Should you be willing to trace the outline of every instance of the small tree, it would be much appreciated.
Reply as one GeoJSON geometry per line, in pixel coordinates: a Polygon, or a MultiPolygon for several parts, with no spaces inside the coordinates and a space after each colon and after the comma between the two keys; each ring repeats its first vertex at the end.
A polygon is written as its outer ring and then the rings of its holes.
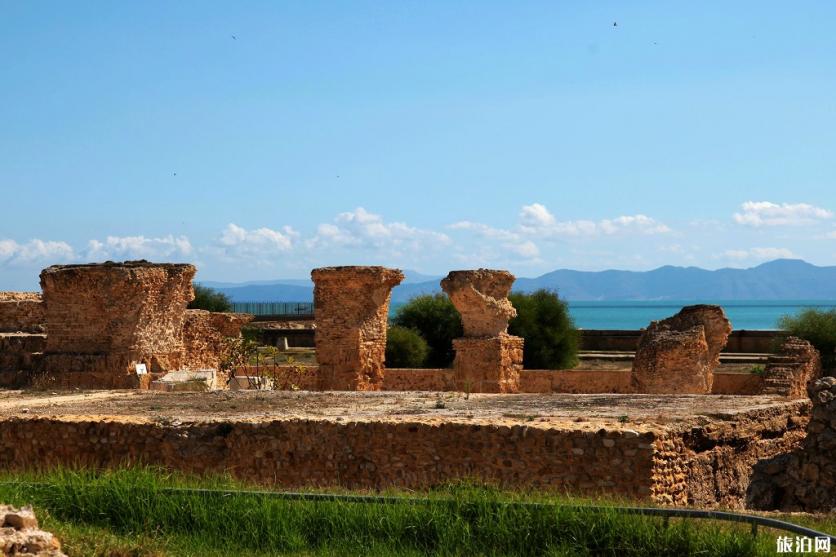
{"type": "Polygon", "coordinates": [[[422,336],[416,331],[408,328],[396,325],[389,328],[387,336],[386,353],[385,357],[387,367],[398,368],[419,368],[424,366],[429,350],[429,346],[422,336]]]}
{"type": "Polygon", "coordinates": [[[576,366],[578,362],[579,335],[570,316],[567,304],[559,298],[556,292],[543,289],[530,293],[512,293],[509,298],[518,315],[509,322],[509,333],[524,338],[524,367],[528,369],[564,369],[576,366]]]}
{"type": "Polygon", "coordinates": [[[789,334],[809,341],[821,354],[823,367],[831,370],[836,369],[836,309],[823,310],[808,308],[795,315],[786,315],[780,318],[778,325],[789,334]]]}
{"type": "Polygon", "coordinates": [[[463,336],[463,330],[460,315],[446,295],[442,294],[417,296],[399,308],[393,320],[393,324],[419,332],[428,345],[429,349],[425,362],[426,367],[437,368],[446,368],[452,364],[454,357],[452,339],[463,336]]]}
{"type": "Polygon", "coordinates": [[[194,286],[195,298],[188,305],[188,309],[201,309],[216,312],[228,312],[232,311],[232,303],[227,295],[212,288],[197,284],[194,286]]]}

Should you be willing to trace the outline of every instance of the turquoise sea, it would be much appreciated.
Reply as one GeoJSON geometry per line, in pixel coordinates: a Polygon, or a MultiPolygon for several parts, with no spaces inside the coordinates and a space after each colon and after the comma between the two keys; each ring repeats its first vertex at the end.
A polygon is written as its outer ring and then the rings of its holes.
{"type": "MultiPolygon", "coordinates": [[[[784,315],[796,314],[805,308],[836,309],[836,300],[818,300],[810,301],[798,300],[780,301],[573,301],[569,302],[570,312],[577,327],[585,329],[639,329],[647,326],[651,321],[665,318],[675,314],[684,306],[701,303],[721,304],[732,323],[734,329],[762,330],[775,329],[779,318],[784,315]]],[[[394,314],[400,304],[393,304],[390,313],[394,314]]]]}
{"type": "Polygon", "coordinates": [[[817,301],[692,301],[617,301],[569,302],[570,311],[577,327],[587,329],[637,329],[645,327],[653,320],[661,319],[675,314],[684,306],[699,303],[710,303],[722,306],[735,329],[761,330],[777,328],[777,321],[782,315],[796,314],[805,308],[836,309],[836,301],[817,301]]]}

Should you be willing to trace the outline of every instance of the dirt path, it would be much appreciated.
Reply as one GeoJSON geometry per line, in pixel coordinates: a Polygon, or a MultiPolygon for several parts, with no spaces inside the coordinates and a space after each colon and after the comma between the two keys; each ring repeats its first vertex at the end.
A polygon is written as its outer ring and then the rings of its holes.
{"type": "Polygon", "coordinates": [[[56,406],[73,403],[89,403],[137,396],[139,391],[100,391],[63,395],[59,395],[55,393],[41,392],[36,393],[21,391],[10,391],[0,395],[0,411],[24,408],[31,406],[41,407],[45,405],[56,406]]]}

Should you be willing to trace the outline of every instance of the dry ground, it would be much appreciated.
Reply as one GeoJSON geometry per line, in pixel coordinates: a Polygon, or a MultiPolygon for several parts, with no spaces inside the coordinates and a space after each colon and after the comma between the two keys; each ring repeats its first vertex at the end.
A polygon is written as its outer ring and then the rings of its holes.
{"type": "Polygon", "coordinates": [[[532,426],[580,429],[623,429],[649,430],[676,424],[704,424],[709,421],[731,419],[739,413],[805,403],[799,401],[791,402],[768,396],[687,395],[675,396],[600,394],[577,395],[567,394],[531,394],[503,395],[419,392],[349,392],[233,391],[166,393],[151,391],[108,391],[62,392],[0,391],[0,419],[16,416],[31,418],[41,416],[73,418],[84,417],[171,421],[189,421],[295,419],[324,419],[338,421],[403,421],[433,423],[449,422],[506,425],[526,424],[532,426]]]}

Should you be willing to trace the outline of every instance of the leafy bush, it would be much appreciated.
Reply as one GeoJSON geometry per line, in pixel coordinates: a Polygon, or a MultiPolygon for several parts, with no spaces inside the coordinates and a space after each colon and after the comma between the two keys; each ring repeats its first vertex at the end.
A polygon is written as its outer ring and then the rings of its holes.
{"type": "Polygon", "coordinates": [[[417,296],[399,308],[393,320],[393,324],[419,332],[428,345],[429,350],[425,362],[426,366],[432,368],[446,368],[452,364],[454,357],[452,339],[463,336],[463,330],[460,315],[446,295],[442,294],[417,296]]]}
{"type": "Polygon", "coordinates": [[[422,336],[415,330],[400,326],[391,326],[388,331],[385,356],[387,367],[398,368],[419,368],[423,366],[426,360],[429,350],[429,346],[422,336]]]}
{"type": "Polygon", "coordinates": [[[194,286],[195,298],[188,305],[188,309],[200,309],[217,312],[228,312],[232,311],[232,303],[227,295],[214,289],[197,284],[194,286]]]}
{"type": "Polygon", "coordinates": [[[821,354],[824,367],[831,369],[836,368],[836,310],[821,310],[809,308],[795,315],[785,315],[778,322],[779,327],[792,335],[807,340],[817,348],[821,354]]]}
{"type": "Polygon", "coordinates": [[[542,289],[531,293],[513,293],[508,297],[517,311],[517,316],[509,322],[509,333],[525,338],[524,355],[524,367],[528,369],[564,369],[574,367],[578,362],[579,335],[569,314],[568,305],[558,297],[556,292],[542,289]]]}

